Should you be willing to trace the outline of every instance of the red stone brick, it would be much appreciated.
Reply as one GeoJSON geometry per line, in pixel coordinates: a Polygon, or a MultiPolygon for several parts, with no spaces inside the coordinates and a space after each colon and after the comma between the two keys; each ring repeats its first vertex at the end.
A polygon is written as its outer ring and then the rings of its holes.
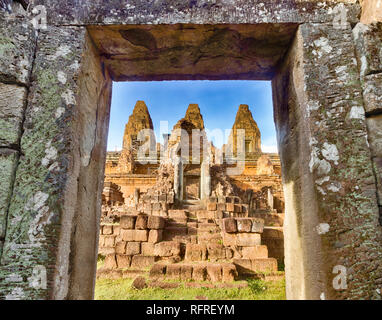
{"type": "Polygon", "coordinates": [[[115,236],[111,235],[109,235],[104,237],[104,246],[107,247],[113,247],[115,244],[115,236]]]}
{"type": "Polygon", "coordinates": [[[154,264],[156,260],[157,259],[153,256],[146,256],[140,255],[136,255],[132,257],[131,267],[133,268],[142,269],[146,268],[154,264]]]}
{"type": "Polygon", "coordinates": [[[134,229],[135,227],[136,216],[126,215],[122,215],[120,219],[120,227],[123,229],[134,229]]]}
{"type": "Polygon", "coordinates": [[[182,265],[181,268],[181,274],[180,279],[183,281],[192,280],[192,276],[193,268],[191,265],[182,265]]]}
{"type": "Polygon", "coordinates": [[[131,263],[131,256],[129,255],[118,255],[116,256],[117,264],[118,268],[129,268],[131,263]]]}
{"type": "Polygon", "coordinates": [[[225,259],[226,258],[225,254],[225,250],[222,244],[208,244],[207,248],[208,252],[208,259],[212,261],[221,260],[225,259]]]}
{"type": "Polygon", "coordinates": [[[103,227],[102,234],[105,235],[112,235],[113,233],[113,226],[111,225],[103,225],[103,227]]]}
{"type": "Polygon", "coordinates": [[[165,225],[165,220],[163,217],[155,216],[149,216],[148,219],[148,223],[147,225],[148,229],[163,229],[165,225]]]}
{"type": "Polygon", "coordinates": [[[256,245],[258,246],[244,247],[242,249],[242,257],[245,259],[253,259],[264,258],[268,258],[268,251],[267,246],[263,245],[256,245]]]}
{"type": "Polygon", "coordinates": [[[176,256],[180,255],[181,247],[179,242],[171,241],[164,241],[159,243],[155,244],[154,252],[155,256],[164,257],[176,256]]]}
{"type": "Polygon", "coordinates": [[[150,278],[155,279],[159,279],[164,277],[166,273],[166,265],[162,264],[154,264],[150,270],[149,275],[150,278]]]}
{"type": "Polygon", "coordinates": [[[147,225],[148,217],[147,215],[138,215],[136,220],[135,229],[143,230],[147,229],[147,225]]]}
{"type": "Polygon", "coordinates": [[[195,265],[194,264],[193,269],[192,279],[196,281],[205,281],[207,277],[207,275],[206,266],[202,265],[195,265]]]}
{"type": "Polygon", "coordinates": [[[211,264],[207,265],[207,274],[209,278],[210,278],[212,282],[221,282],[222,280],[222,266],[219,264],[211,264]]]}
{"type": "Polygon", "coordinates": [[[225,282],[232,282],[237,278],[238,274],[237,270],[234,264],[223,264],[222,267],[222,281],[225,282]]]}
{"type": "Polygon", "coordinates": [[[207,248],[205,244],[196,244],[188,243],[187,245],[186,243],[185,260],[192,261],[199,261],[206,260],[207,258],[207,248]]]}
{"type": "Polygon", "coordinates": [[[126,254],[129,255],[136,255],[141,253],[141,246],[140,242],[128,242],[126,246],[126,254]]]}
{"type": "Polygon", "coordinates": [[[141,242],[147,242],[148,240],[148,230],[134,230],[134,241],[141,242]]]}
{"type": "Polygon", "coordinates": [[[157,243],[163,240],[162,239],[163,230],[155,230],[153,229],[149,231],[149,235],[148,242],[153,243],[157,243]]]}
{"type": "Polygon", "coordinates": [[[113,269],[117,268],[116,255],[114,254],[110,254],[106,255],[103,267],[106,269],[113,269]]]}
{"type": "Polygon", "coordinates": [[[134,241],[134,236],[135,230],[129,229],[121,229],[121,233],[120,235],[122,240],[127,242],[130,241],[134,241]]]}
{"type": "Polygon", "coordinates": [[[236,219],[238,232],[247,232],[247,233],[251,232],[252,227],[252,223],[251,219],[243,218],[238,218],[240,219],[236,219]]]}
{"type": "Polygon", "coordinates": [[[115,250],[117,254],[125,254],[126,252],[126,242],[122,241],[120,241],[116,243],[115,250]]]}
{"type": "Polygon", "coordinates": [[[261,245],[261,235],[257,233],[239,233],[237,234],[236,235],[236,245],[239,246],[248,247],[257,245],[261,245]]]}
{"type": "Polygon", "coordinates": [[[228,233],[233,233],[237,232],[237,224],[235,219],[233,218],[225,218],[224,220],[223,218],[223,223],[224,231],[228,233]]]}
{"type": "Polygon", "coordinates": [[[146,242],[142,242],[141,245],[141,251],[142,255],[147,256],[154,256],[154,251],[155,245],[152,243],[146,242]]]}
{"type": "Polygon", "coordinates": [[[181,272],[181,265],[171,264],[167,266],[166,273],[166,277],[170,279],[179,280],[180,280],[181,272]]]}

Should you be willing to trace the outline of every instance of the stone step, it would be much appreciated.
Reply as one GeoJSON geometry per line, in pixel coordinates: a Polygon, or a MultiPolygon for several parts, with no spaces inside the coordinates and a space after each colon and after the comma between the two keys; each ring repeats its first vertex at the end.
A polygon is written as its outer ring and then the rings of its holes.
{"type": "Polygon", "coordinates": [[[168,210],[168,217],[171,218],[188,218],[188,211],[186,210],[168,210]]]}
{"type": "Polygon", "coordinates": [[[182,227],[176,226],[175,227],[171,226],[170,227],[166,227],[163,232],[163,238],[165,241],[169,241],[173,239],[176,236],[187,236],[188,234],[188,229],[186,226],[182,227]]]}
{"type": "Polygon", "coordinates": [[[264,220],[264,225],[267,227],[283,227],[284,221],[284,216],[286,215],[279,213],[271,213],[265,212],[267,213],[255,213],[253,216],[253,217],[260,218],[264,220]]]}
{"type": "Polygon", "coordinates": [[[262,238],[273,239],[284,239],[283,228],[284,227],[272,227],[266,226],[268,227],[264,227],[263,231],[262,238]]]}
{"type": "Polygon", "coordinates": [[[260,272],[273,272],[277,271],[277,260],[274,258],[264,258],[262,259],[233,259],[233,262],[237,268],[238,271],[240,275],[247,274],[252,274],[260,272]]]}
{"type": "Polygon", "coordinates": [[[195,264],[183,263],[167,264],[157,263],[150,268],[149,277],[156,280],[164,279],[168,279],[182,281],[191,281],[189,280],[200,281],[225,282],[232,282],[238,277],[238,273],[236,267],[233,263],[199,263],[195,264]]]}

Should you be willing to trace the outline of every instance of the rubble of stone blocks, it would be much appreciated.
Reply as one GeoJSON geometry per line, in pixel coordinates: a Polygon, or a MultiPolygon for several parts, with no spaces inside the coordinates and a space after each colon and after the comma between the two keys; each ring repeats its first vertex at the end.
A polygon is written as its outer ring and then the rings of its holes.
{"type": "Polygon", "coordinates": [[[247,207],[238,196],[220,197],[210,197],[206,203],[206,210],[181,209],[153,210],[155,203],[168,205],[168,199],[164,197],[143,195],[139,202],[146,206],[142,211],[150,214],[142,213],[137,209],[131,209],[135,214],[121,214],[117,223],[101,225],[101,232],[99,246],[99,254],[105,256],[103,269],[116,270],[150,269],[150,277],[183,280],[230,282],[243,275],[254,275],[260,272],[272,272],[277,271],[277,259],[269,257],[267,246],[262,243],[262,234],[267,230],[264,226],[264,219],[253,217],[248,217],[247,207]],[[151,205],[149,211],[147,205],[151,205]]]}
{"type": "Polygon", "coordinates": [[[209,197],[207,204],[207,211],[211,211],[214,212],[214,215],[221,216],[221,218],[235,216],[240,217],[240,216],[244,217],[249,215],[249,208],[248,204],[243,204],[241,199],[237,196],[222,196],[220,197],[209,197]]]}

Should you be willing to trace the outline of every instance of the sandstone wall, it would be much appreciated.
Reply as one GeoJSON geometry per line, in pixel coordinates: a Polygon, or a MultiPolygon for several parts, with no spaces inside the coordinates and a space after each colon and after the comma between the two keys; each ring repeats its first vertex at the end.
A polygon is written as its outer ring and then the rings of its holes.
{"type": "MultiPolygon", "coordinates": [[[[89,0],[79,1],[35,0],[29,10],[40,4],[46,6],[48,28],[36,32],[31,23],[33,13],[19,10],[17,15],[0,12],[0,186],[0,296],[9,299],[89,298],[93,295],[107,125],[111,78],[115,80],[212,79],[274,79],[275,93],[275,113],[281,157],[286,204],[286,272],[289,298],[335,298],[342,299],[371,298],[380,299],[382,255],[380,213],[380,113],[379,109],[380,39],[378,25],[365,27],[359,26],[360,5],[353,1],[344,1],[344,6],[334,2],[234,0],[228,1],[156,2],[148,6],[146,1],[134,0],[130,7],[121,1],[89,0]],[[192,48],[206,48],[205,55],[184,56],[185,50],[182,46],[173,47],[169,55],[152,56],[159,43],[141,24],[161,25],[178,23],[196,24],[194,30],[210,32],[202,24],[245,24],[245,28],[232,26],[228,32],[203,38],[209,41],[207,48],[196,42],[192,48]],[[233,36],[240,40],[233,43],[236,54],[241,47],[262,40],[261,52],[255,51],[242,65],[243,57],[228,55],[233,36]],[[119,54],[127,40],[144,51],[135,64],[126,64],[125,53],[119,54]],[[333,267],[343,265],[347,271],[347,288],[338,290],[333,287],[333,267]],[[46,288],[36,286],[33,278],[35,266],[46,268],[48,281],[46,288]],[[333,24],[341,7],[346,9],[346,23],[340,31],[333,24]],[[158,67],[142,73],[142,61],[151,57],[158,67]],[[142,39],[129,36],[129,28],[139,29],[142,39]],[[249,27],[258,37],[245,36],[249,27]],[[218,46],[222,59],[213,60],[218,46]],[[126,38],[120,36],[118,25],[130,24],[121,29],[126,38]],[[216,39],[228,45],[220,49],[216,39]],[[98,55],[101,46],[105,51],[102,58],[98,55]],[[191,69],[186,67],[191,62],[197,63],[191,69]],[[177,65],[170,69],[172,57],[177,65]],[[273,59],[263,59],[269,53],[273,59]],[[285,61],[280,60],[288,50],[285,61]]],[[[377,12],[378,1],[370,1],[376,6],[370,11],[377,12]]]]}

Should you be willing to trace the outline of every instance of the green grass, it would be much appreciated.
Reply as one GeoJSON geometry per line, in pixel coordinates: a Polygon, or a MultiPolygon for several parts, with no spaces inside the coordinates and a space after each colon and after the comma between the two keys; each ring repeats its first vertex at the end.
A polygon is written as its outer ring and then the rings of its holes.
{"type": "Polygon", "coordinates": [[[148,288],[140,290],[137,290],[131,287],[133,280],[129,279],[120,279],[116,280],[100,279],[96,281],[95,296],[95,300],[193,300],[197,297],[204,297],[210,300],[285,300],[285,279],[276,281],[248,280],[248,287],[244,288],[187,288],[182,283],[180,287],[173,289],[148,288]]]}

